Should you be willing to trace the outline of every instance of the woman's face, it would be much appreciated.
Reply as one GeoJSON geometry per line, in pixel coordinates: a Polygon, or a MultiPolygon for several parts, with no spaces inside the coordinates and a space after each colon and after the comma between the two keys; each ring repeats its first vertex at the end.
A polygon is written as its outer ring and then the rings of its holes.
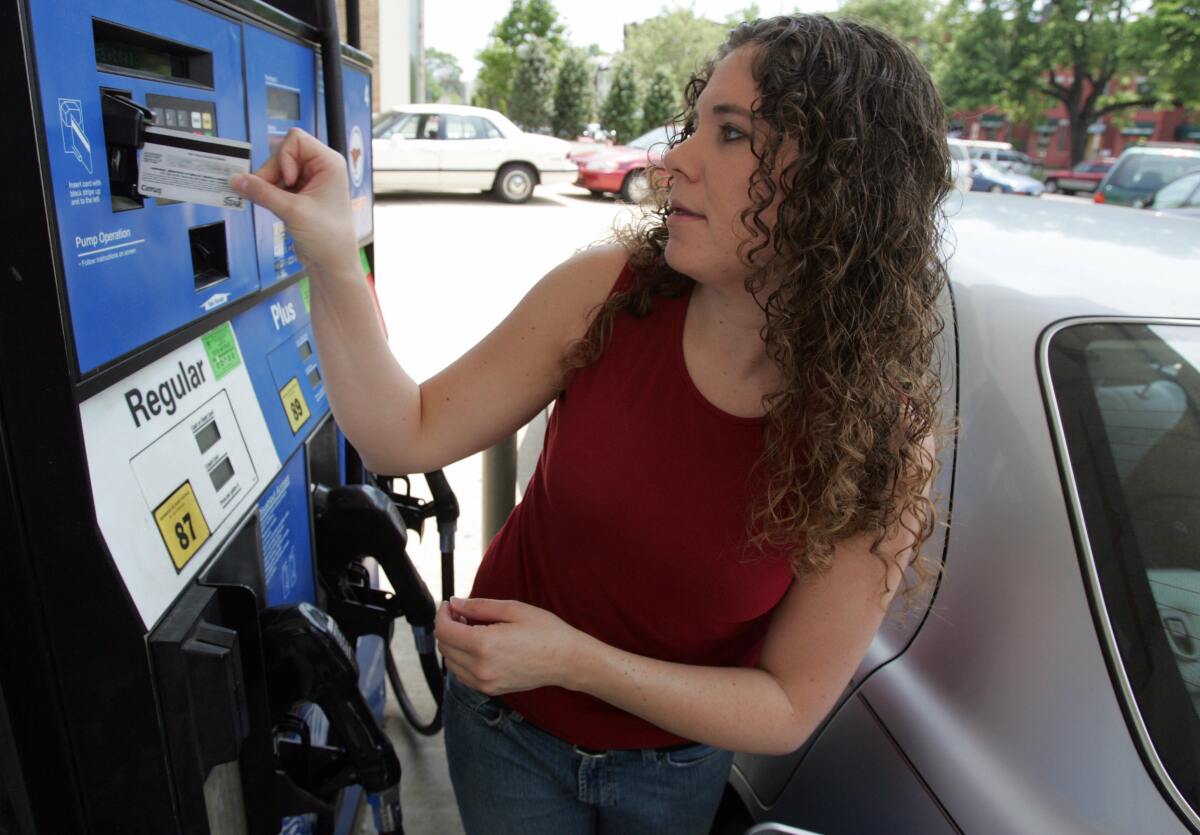
{"type": "MultiPolygon", "coordinates": [[[[738,245],[753,237],[741,219],[741,213],[752,205],[748,182],[760,163],[751,148],[751,136],[765,127],[752,121],[751,111],[760,94],[752,73],[753,47],[741,47],[719,62],[695,105],[695,133],[666,153],[663,164],[670,176],[668,228],[669,238],[664,255],[669,266],[703,284],[741,283],[753,270],[738,258],[738,245]]],[[[761,220],[771,228],[774,212],[764,212],[761,220]]]]}

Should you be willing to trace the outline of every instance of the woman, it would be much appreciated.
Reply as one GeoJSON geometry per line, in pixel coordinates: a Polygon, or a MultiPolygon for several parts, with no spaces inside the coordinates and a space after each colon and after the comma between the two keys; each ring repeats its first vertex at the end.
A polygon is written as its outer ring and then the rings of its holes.
{"type": "Polygon", "coordinates": [[[296,132],[259,174],[234,185],[285,219],[313,279],[313,319],[334,413],[370,468],[381,473],[427,471],[487,448],[556,400],[541,461],[522,502],[488,549],[470,600],[452,600],[438,615],[437,635],[449,672],[445,739],[459,806],[468,833],[705,832],[714,814],[734,751],[784,754],[800,746],[835,702],[861,660],[934,517],[929,497],[939,386],[931,367],[944,269],[938,258],[937,208],[950,189],[942,107],[928,76],[905,46],[868,26],[816,16],[777,18],[741,25],[687,89],[687,126],[665,155],[664,203],[616,244],[588,249],[547,274],[494,332],[457,362],[419,386],[390,358],[356,265],[342,158],[296,132]]]}

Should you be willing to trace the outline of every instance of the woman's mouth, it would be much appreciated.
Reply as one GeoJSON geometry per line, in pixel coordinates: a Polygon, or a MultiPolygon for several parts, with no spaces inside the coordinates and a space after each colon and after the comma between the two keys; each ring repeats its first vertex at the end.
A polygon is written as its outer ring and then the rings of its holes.
{"type": "Polygon", "coordinates": [[[680,203],[672,201],[669,208],[668,223],[676,222],[680,222],[705,219],[703,215],[692,210],[680,203]]]}

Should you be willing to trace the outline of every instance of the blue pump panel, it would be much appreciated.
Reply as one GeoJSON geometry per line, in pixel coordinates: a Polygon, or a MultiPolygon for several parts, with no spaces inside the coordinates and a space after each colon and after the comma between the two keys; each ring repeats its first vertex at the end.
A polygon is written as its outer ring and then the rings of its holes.
{"type": "MultiPolygon", "coordinates": [[[[311,134],[315,131],[316,107],[315,94],[315,54],[312,48],[253,27],[246,27],[245,35],[246,96],[252,146],[251,166],[253,170],[263,165],[291,128],[298,127],[311,134]]],[[[253,208],[256,237],[258,266],[261,285],[265,288],[302,270],[291,236],[280,219],[268,210],[257,205],[253,208]]]]}
{"type": "MultiPolygon", "coordinates": [[[[361,242],[373,233],[373,198],[371,140],[372,112],[370,75],[344,62],[343,67],[343,83],[345,110],[346,143],[350,180],[351,204],[356,235],[361,242]]],[[[323,73],[318,65],[317,71],[318,101],[318,121],[317,138],[329,142],[324,109],[324,82],[323,73]]]]}
{"type": "Polygon", "coordinates": [[[316,596],[309,511],[309,488],[304,449],[300,448],[260,497],[258,504],[260,523],[259,527],[267,591],[267,605],[273,606],[302,601],[316,604],[316,596]]]}
{"type": "Polygon", "coordinates": [[[361,241],[373,233],[373,199],[371,142],[372,112],[370,75],[346,64],[343,68],[343,81],[347,138],[346,144],[350,174],[351,204],[357,238],[361,241]]]}
{"type": "Polygon", "coordinates": [[[242,72],[242,28],[234,22],[175,0],[149,4],[139,0],[30,0],[31,23],[39,59],[39,88],[54,202],[78,364],[84,374],[259,289],[251,212],[185,203],[113,199],[102,110],[102,88],[151,109],[164,126],[246,141],[247,137],[242,72]],[[209,254],[215,251],[216,268],[196,270],[192,234],[201,236],[209,254]]]}
{"type": "Polygon", "coordinates": [[[322,372],[318,360],[308,312],[307,279],[301,280],[233,319],[233,327],[246,360],[247,369],[279,458],[286,461],[303,443],[305,438],[329,410],[322,372]]]}

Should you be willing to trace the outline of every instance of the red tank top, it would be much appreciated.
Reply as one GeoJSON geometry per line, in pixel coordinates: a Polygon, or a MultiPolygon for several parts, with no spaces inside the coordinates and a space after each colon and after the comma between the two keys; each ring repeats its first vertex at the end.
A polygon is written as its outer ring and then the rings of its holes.
{"type": "MultiPolygon", "coordinates": [[[[607,349],[594,364],[577,372],[551,412],[540,460],[523,498],[487,550],[473,588],[472,596],[523,601],[546,609],[605,643],[644,656],[694,665],[745,666],[756,664],[771,612],[788,588],[793,575],[785,559],[748,555],[744,550],[751,472],[763,449],[762,419],[734,417],[711,404],[694,385],[683,361],[683,327],[690,294],[675,298],[656,298],[648,318],[638,320],[625,312],[617,316],[607,349]]],[[[586,694],[554,687],[504,695],[504,701],[535,725],[575,745],[596,749],[665,747],[688,741],[586,694]]],[[[633,276],[627,265],[613,289],[626,287],[633,276]]]]}

